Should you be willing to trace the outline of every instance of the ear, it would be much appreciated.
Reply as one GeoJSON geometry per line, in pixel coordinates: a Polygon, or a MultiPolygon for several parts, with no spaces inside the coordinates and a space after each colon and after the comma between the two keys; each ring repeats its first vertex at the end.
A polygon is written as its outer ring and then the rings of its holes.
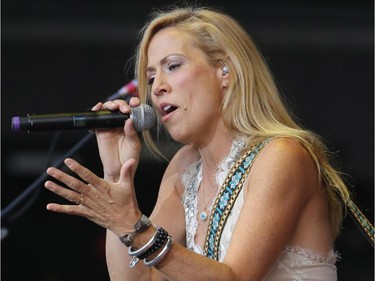
{"type": "Polygon", "coordinates": [[[221,83],[221,88],[222,90],[226,90],[227,89],[229,85],[230,71],[228,66],[225,62],[221,61],[220,61],[217,68],[217,76],[221,83]]]}

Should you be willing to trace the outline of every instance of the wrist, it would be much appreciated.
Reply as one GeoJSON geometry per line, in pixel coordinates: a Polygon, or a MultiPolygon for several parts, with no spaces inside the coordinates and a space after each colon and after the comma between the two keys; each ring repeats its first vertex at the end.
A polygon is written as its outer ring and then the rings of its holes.
{"type": "Polygon", "coordinates": [[[173,240],[166,230],[161,227],[153,226],[154,227],[149,227],[146,231],[141,233],[142,234],[137,235],[133,245],[128,248],[128,254],[132,258],[129,264],[129,267],[134,267],[139,261],[143,260],[144,266],[151,267],[156,265],[166,256],[173,244],[173,240]]]}
{"type": "Polygon", "coordinates": [[[159,227],[152,225],[150,220],[146,216],[142,214],[138,221],[134,226],[134,230],[119,236],[120,241],[126,246],[128,247],[128,254],[132,258],[129,264],[129,267],[134,267],[141,259],[147,267],[151,267],[157,265],[167,254],[170,250],[173,244],[173,240],[166,230],[161,227],[159,227]]]}
{"type": "Polygon", "coordinates": [[[107,181],[115,183],[116,182],[118,182],[119,178],[119,174],[106,174],[104,171],[104,175],[103,179],[107,181]]]}
{"type": "Polygon", "coordinates": [[[151,226],[151,222],[148,217],[142,214],[136,223],[135,223],[132,231],[127,231],[122,235],[120,235],[119,239],[125,246],[129,247],[133,245],[134,240],[135,236],[140,234],[140,233],[144,232],[151,226]]]}

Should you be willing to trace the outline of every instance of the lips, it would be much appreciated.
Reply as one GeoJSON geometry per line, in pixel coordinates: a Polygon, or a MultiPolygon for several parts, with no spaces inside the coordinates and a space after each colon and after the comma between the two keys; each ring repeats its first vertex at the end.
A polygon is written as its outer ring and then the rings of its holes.
{"type": "Polygon", "coordinates": [[[177,109],[177,107],[171,104],[164,104],[160,105],[160,110],[163,116],[167,115],[168,114],[169,114],[177,109]]]}

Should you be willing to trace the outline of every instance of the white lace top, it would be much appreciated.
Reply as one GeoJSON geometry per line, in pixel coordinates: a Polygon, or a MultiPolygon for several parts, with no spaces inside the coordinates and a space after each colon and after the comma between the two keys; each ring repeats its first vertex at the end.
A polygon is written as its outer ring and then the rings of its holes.
{"type": "MultiPolygon", "coordinates": [[[[295,247],[287,246],[273,268],[264,280],[267,281],[280,281],[284,280],[293,281],[311,281],[315,280],[326,281],[333,281],[337,280],[337,275],[335,263],[339,255],[332,250],[327,257],[323,255],[301,247],[295,247]]],[[[197,253],[205,255],[204,251],[194,240],[198,225],[197,217],[198,207],[198,191],[202,177],[202,170],[201,159],[196,162],[191,164],[183,175],[182,180],[185,190],[182,198],[182,202],[185,210],[186,230],[186,242],[187,248],[192,250],[197,253]]],[[[236,222],[244,202],[243,189],[239,195],[228,218],[221,237],[219,251],[219,261],[223,261],[230,242],[231,236],[236,222]]],[[[222,185],[228,172],[237,159],[241,156],[245,142],[240,140],[235,140],[229,154],[221,163],[216,178],[218,185],[222,185]]]]}

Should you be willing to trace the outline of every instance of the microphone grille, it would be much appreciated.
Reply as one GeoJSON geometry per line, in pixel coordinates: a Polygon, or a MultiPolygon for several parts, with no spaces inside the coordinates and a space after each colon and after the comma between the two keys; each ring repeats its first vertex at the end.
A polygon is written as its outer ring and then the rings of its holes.
{"type": "Polygon", "coordinates": [[[146,131],[152,128],[155,124],[156,120],[156,116],[155,112],[152,107],[146,104],[141,104],[140,106],[132,108],[132,112],[133,124],[136,131],[139,132],[146,131]]]}

